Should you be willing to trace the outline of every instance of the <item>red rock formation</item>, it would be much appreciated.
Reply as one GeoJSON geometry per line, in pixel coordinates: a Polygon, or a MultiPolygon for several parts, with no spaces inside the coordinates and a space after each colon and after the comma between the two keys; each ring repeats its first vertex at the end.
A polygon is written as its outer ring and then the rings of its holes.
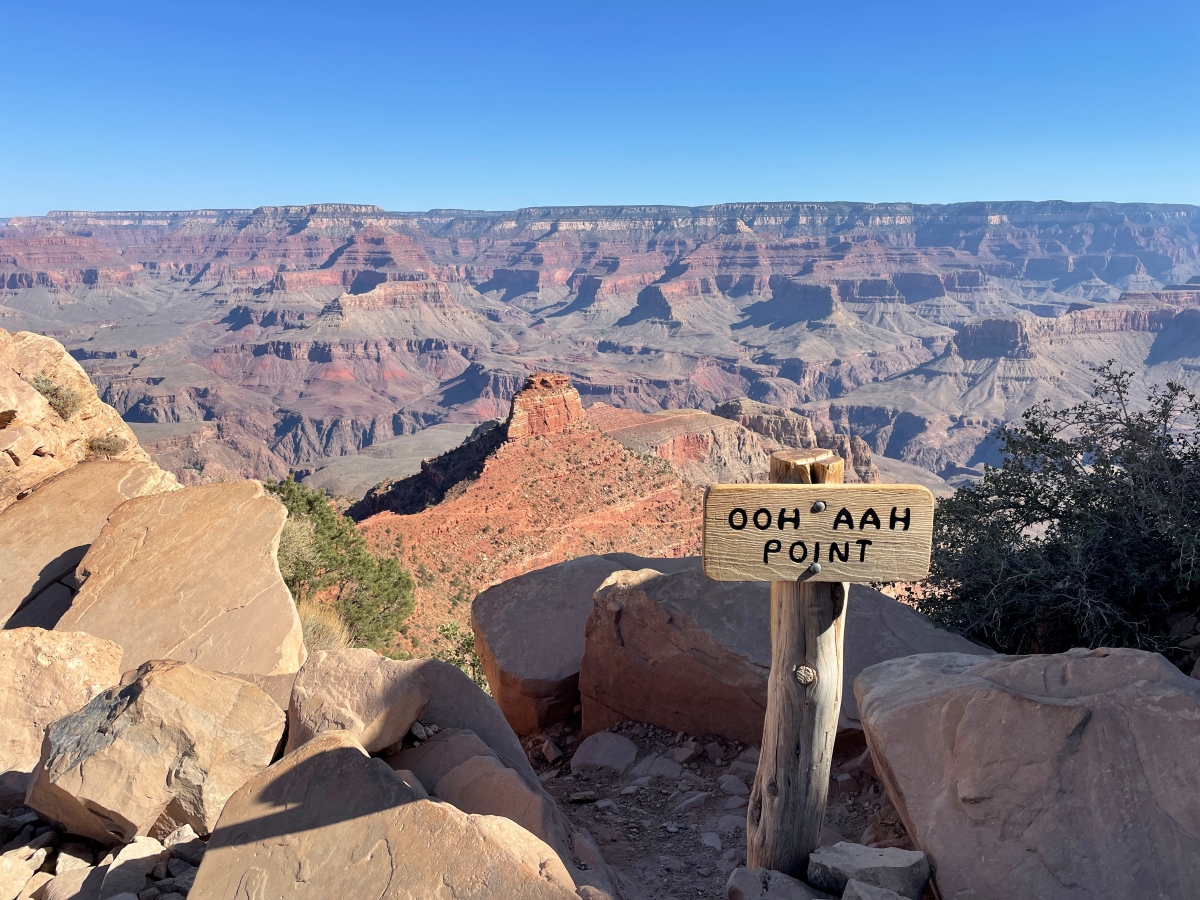
{"type": "Polygon", "coordinates": [[[769,458],[756,434],[737,423],[699,410],[670,410],[652,414],[620,409],[599,402],[587,410],[588,421],[634,452],[655,455],[671,463],[691,483],[702,486],[718,483],[747,483],[766,480],[769,468],[769,458]]]}
{"type": "Polygon", "coordinates": [[[552,373],[536,372],[529,376],[522,390],[513,397],[507,428],[507,435],[510,440],[561,432],[569,426],[584,419],[585,415],[578,391],[571,385],[566,375],[552,373]]]}
{"type": "Polygon", "coordinates": [[[628,552],[649,556],[676,557],[698,552],[702,496],[700,490],[682,480],[671,466],[646,460],[588,424],[576,393],[564,377],[536,372],[517,396],[507,438],[502,427],[428,463],[424,474],[405,481],[435,482],[440,503],[407,516],[384,510],[360,524],[378,551],[395,553],[417,578],[417,607],[399,647],[425,653],[438,638],[437,625],[456,620],[466,631],[470,613],[468,601],[489,585],[550,564],[586,554],[628,552]],[[487,452],[480,460],[470,457],[476,449],[487,452]],[[521,434],[513,436],[512,423],[518,424],[521,434]]]}

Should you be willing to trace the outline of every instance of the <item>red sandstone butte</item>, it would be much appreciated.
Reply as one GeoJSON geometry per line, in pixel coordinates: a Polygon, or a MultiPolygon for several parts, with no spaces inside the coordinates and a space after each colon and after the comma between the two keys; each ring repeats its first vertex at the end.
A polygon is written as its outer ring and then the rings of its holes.
{"type": "Polygon", "coordinates": [[[522,391],[514,395],[507,430],[509,440],[562,431],[566,426],[585,420],[585,415],[578,392],[571,385],[566,375],[554,373],[536,372],[528,376],[522,391]]]}

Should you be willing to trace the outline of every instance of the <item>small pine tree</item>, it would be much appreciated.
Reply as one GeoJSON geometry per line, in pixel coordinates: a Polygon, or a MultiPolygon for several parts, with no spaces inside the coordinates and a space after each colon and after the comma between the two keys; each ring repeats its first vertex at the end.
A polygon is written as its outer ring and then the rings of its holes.
{"type": "Polygon", "coordinates": [[[931,574],[915,604],[940,624],[1008,653],[1059,652],[1073,647],[1122,646],[1159,651],[1178,661],[1184,654],[1169,635],[1173,623],[1200,610],[1200,434],[1200,403],[1178,383],[1151,390],[1147,411],[1134,411],[1130,399],[1131,372],[1114,370],[1112,361],[1098,369],[1092,398],[1068,409],[1054,410],[1044,401],[1025,412],[1021,423],[1002,426],[997,432],[1006,458],[1001,468],[988,468],[981,480],[939,501],[935,518],[931,574]]]}
{"type": "Polygon", "coordinates": [[[336,512],[325,493],[308,488],[289,477],[285,482],[267,484],[268,490],[278,496],[288,510],[291,529],[286,525],[280,544],[280,569],[294,597],[305,599],[320,591],[332,589],[333,605],[346,625],[353,645],[379,649],[387,644],[414,608],[414,585],[410,574],[393,558],[373,555],[369,550],[365,539],[352,521],[336,512]]]}

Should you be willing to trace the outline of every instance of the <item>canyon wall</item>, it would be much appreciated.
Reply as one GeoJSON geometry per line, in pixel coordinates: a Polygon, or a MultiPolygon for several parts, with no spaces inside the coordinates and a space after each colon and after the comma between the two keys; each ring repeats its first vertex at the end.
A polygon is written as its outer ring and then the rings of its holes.
{"type": "Polygon", "coordinates": [[[818,203],[727,204],[708,207],[559,207],[489,213],[448,210],[408,213],[350,204],[165,212],[60,212],[10,219],[0,230],[0,327],[52,335],[67,347],[111,405],[161,449],[162,460],[188,482],[307,469],[440,423],[475,423],[507,415],[511,398],[531,372],[550,369],[569,375],[585,407],[598,403],[641,413],[714,407],[743,398],[795,411],[847,444],[856,437],[873,453],[917,464],[948,477],[969,476],[994,454],[989,431],[1040,399],[1069,404],[1089,394],[1092,365],[1112,358],[1147,384],[1175,379],[1200,389],[1200,350],[1193,339],[1200,292],[1200,208],[1185,205],[1011,202],[946,205],[818,203]]]}

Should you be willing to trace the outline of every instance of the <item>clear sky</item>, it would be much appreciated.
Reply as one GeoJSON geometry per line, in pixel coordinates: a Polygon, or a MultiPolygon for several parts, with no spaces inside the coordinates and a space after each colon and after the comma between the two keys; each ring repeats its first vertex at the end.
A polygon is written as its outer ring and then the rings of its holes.
{"type": "Polygon", "coordinates": [[[51,209],[172,209],[345,201],[407,211],[441,207],[500,209],[552,204],[697,204],[757,200],[961,201],[983,199],[1064,199],[1200,203],[1200,0],[872,2],[610,2],[604,3],[348,2],[73,2],[0,0],[0,216],[39,214],[51,209]]]}

